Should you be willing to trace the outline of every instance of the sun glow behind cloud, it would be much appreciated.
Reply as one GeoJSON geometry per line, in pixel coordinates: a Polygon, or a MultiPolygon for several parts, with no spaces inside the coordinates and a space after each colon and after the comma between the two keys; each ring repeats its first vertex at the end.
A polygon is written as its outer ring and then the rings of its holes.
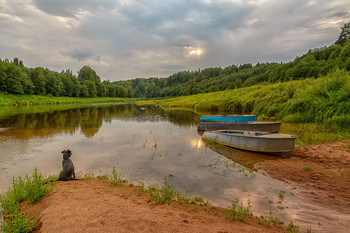
{"type": "Polygon", "coordinates": [[[196,50],[194,50],[190,51],[190,55],[195,55],[200,56],[202,54],[202,50],[198,49],[196,50]]]}
{"type": "Polygon", "coordinates": [[[185,56],[188,57],[200,57],[204,52],[203,48],[199,47],[186,46],[185,48],[184,46],[185,52],[185,56]]]}

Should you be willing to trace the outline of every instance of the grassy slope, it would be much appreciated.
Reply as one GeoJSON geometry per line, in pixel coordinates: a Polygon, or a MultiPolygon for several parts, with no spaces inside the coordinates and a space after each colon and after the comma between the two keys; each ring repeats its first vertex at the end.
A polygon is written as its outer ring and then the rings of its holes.
{"type": "Polygon", "coordinates": [[[268,85],[258,85],[250,87],[212,93],[193,95],[161,100],[137,101],[138,105],[151,104],[158,105],[165,109],[170,108],[178,108],[191,110],[200,114],[221,113],[249,113],[259,115],[259,120],[279,120],[283,122],[281,131],[285,133],[290,133],[298,136],[297,144],[300,145],[312,144],[343,139],[350,138],[350,76],[348,72],[337,70],[327,76],[316,79],[308,79],[268,85]],[[296,123],[309,123],[307,124],[294,124],[296,123]]]}
{"type": "Polygon", "coordinates": [[[218,92],[186,96],[162,100],[140,101],[136,103],[141,104],[153,104],[168,108],[167,107],[188,109],[200,113],[208,113],[212,112],[225,113],[246,113],[257,114],[262,118],[281,120],[285,122],[305,123],[310,122],[320,122],[324,123],[329,122],[336,123],[339,125],[350,125],[350,85],[350,75],[346,72],[338,70],[328,76],[317,79],[308,79],[268,85],[258,85],[250,87],[218,92]]]}

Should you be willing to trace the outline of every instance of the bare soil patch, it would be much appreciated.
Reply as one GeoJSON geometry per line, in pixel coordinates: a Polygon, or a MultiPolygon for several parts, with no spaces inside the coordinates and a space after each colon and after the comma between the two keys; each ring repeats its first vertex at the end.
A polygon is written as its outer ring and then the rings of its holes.
{"type": "Polygon", "coordinates": [[[203,206],[187,205],[181,205],[177,203],[165,204],[161,204],[151,201],[150,197],[146,194],[139,194],[136,187],[130,187],[126,185],[122,187],[116,187],[105,181],[93,179],[91,180],[81,180],[65,182],[56,182],[53,193],[34,205],[23,203],[22,208],[29,218],[34,217],[39,218],[39,223],[35,232],[138,232],[252,232],[283,232],[282,229],[263,226],[257,223],[257,219],[253,218],[249,219],[245,222],[233,221],[225,218],[225,209],[216,207],[209,210],[204,210],[203,206]]]}

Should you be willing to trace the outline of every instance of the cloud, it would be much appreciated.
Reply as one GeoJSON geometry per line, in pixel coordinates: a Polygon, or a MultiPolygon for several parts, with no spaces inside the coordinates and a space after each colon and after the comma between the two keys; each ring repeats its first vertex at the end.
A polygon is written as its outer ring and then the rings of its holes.
{"type": "Polygon", "coordinates": [[[56,16],[67,17],[78,17],[80,11],[93,11],[101,9],[107,9],[114,6],[116,3],[116,1],[110,0],[101,0],[97,1],[93,0],[73,0],[75,1],[67,0],[33,0],[33,2],[37,8],[46,13],[51,14],[56,16]]]}
{"type": "MultiPolygon", "coordinates": [[[[79,48],[75,49],[71,50],[73,51],[63,52],[62,53],[63,55],[67,55],[78,60],[78,61],[82,61],[88,58],[93,56],[93,52],[92,54],[91,49],[85,48],[79,48]]],[[[96,60],[99,61],[100,59],[100,57],[97,57],[96,60]]]]}
{"type": "Polygon", "coordinates": [[[141,77],[164,77],[182,70],[195,70],[206,67],[272,61],[289,61],[313,48],[331,44],[335,41],[340,31],[340,27],[350,18],[350,6],[347,0],[309,0],[252,0],[248,1],[238,0],[172,0],[168,1],[154,0],[103,0],[99,1],[89,0],[21,0],[0,0],[0,44],[1,58],[19,57],[29,66],[43,66],[55,70],[70,69],[76,72],[84,65],[89,65],[104,79],[114,80],[141,77]],[[199,48],[204,52],[199,56],[188,56],[188,48],[199,48]]]}

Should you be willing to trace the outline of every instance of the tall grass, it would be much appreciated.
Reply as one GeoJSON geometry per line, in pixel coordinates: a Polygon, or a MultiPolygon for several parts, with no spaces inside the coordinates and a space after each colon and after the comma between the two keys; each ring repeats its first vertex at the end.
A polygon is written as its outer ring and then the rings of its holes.
{"type": "Polygon", "coordinates": [[[308,79],[274,84],[259,85],[243,88],[212,93],[203,94],[173,98],[171,99],[137,102],[137,104],[153,104],[158,105],[164,108],[181,108],[191,110],[200,114],[224,113],[227,114],[258,114],[260,120],[279,120],[285,123],[317,123],[322,125],[323,131],[336,132],[350,132],[350,76],[349,72],[342,70],[335,70],[326,76],[316,79],[312,78],[308,79]]]}
{"type": "Polygon", "coordinates": [[[5,194],[0,196],[0,203],[5,221],[1,227],[4,232],[31,232],[34,227],[36,223],[35,219],[28,220],[26,216],[20,211],[19,203],[26,200],[30,203],[34,203],[39,201],[46,195],[51,192],[50,184],[57,178],[51,177],[44,179],[42,175],[35,169],[31,176],[27,175],[23,178],[21,177],[13,178],[12,185],[9,189],[5,194]]]}

